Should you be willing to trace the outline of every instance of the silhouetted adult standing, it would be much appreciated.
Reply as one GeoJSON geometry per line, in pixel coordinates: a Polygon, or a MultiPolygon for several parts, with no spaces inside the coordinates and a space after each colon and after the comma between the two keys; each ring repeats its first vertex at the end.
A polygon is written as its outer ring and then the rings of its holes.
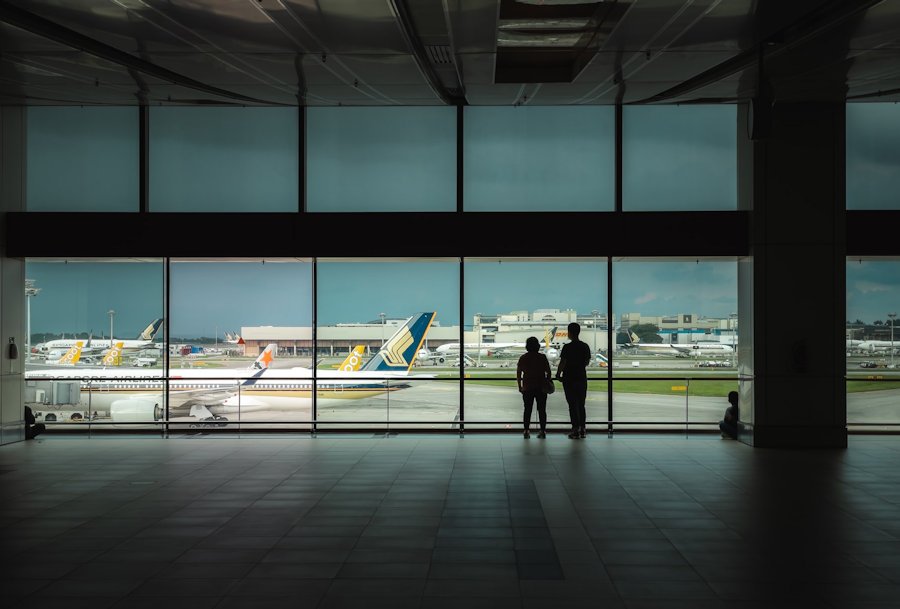
{"type": "Polygon", "coordinates": [[[568,334],[570,342],[564,345],[561,351],[556,377],[561,380],[569,409],[572,431],[567,436],[571,439],[584,438],[586,434],[586,413],[585,406],[587,390],[587,377],[586,368],[591,358],[591,352],[589,346],[578,338],[580,334],[580,324],[573,322],[568,325],[568,334]]]}
{"type": "Polygon", "coordinates": [[[526,352],[519,359],[517,365],[517,383],[519,392],[523,395],[524,409],[523,417],[524,427],[524,438],[530,438],[530,426],[534,403],[536,400],[540,424],[539,438],[545,438],[547,417],[546,411],[547,395],[544,384],[551,379],[551,369],[546,356],[539,352],[540,344],[536,337],[529,337],[525,342],[526,352]]]}

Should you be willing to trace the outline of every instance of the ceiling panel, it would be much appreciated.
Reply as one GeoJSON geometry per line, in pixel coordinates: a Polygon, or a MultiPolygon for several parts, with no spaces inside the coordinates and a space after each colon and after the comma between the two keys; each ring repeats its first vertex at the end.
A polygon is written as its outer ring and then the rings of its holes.
{"type": "MultiPolygon", "coordinates": [[[[757,0],[608,0],[600,9],[616,16],[585,45],[564,47],[564,35],[555,44],[575,57],[570,82],[546,83],[526,66],[521,81],[496,83],[501,3],[514,0],[10,0],[0,5],[0,98],[6,103],[257,103],[327,105],[346,104],[434,104],[462,86],[468,104],[604,104],[656,100],[668,103],[746,98],[758,89],[758,49],[765,53],[765,72],[778,100],[820,100],[881,94],[881,99],[900,100],[900,0],[843,2],[820,0],[763,3],[757,0]],[[413,19],[405,21],[396,8],[408,7],[413,19]]],[[[525,24],[516,21],[512,38],[550,45],[544,34],[529,39],[524,30],[558,27],[550,23],[525,24]]]]}

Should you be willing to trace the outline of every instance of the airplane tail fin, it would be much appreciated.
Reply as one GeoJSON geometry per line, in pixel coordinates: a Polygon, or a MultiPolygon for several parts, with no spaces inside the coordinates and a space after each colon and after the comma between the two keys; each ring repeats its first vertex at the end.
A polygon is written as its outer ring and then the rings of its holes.
{"type": "Polygon", "coordinates": [[[157,318],[150,324],[138,335],[137,339],[140,340],[150,341],[154,338],[162,324],[163,320],[162,318],[157,318]]]}
{"type": "Polygon", "coordinates": [[[638,344],[640,341],[640,337],[635,334],[634,332],[630,332],[630,337],[633,344],[638,344]]]}
{"type": "Polygon", "coordinates": [[[267,369],[277,354],[277,344],[271,342],[258,357],[251,366],[252,369],[267,369]]]}
{"type": "Polygon", "coordinates": [[[359,370],[362,362],[362,357],[365,352],[365,345],[356,345],[354,348],[343,362],[338,366],[338,370],[342,372],[350,372],[359,370]]]}
{"type": "Polygon", "coordinates": [[[551,344],[556,332],[557,327],[553,327],[548,329],[544,336],[543,341],[544,347],[548,349],[551,347],[551,344]]]}
{"type": "Polygon", "coordinates": [[[81,356],[82,349],[84,345],[84,341],[77,341],[57,362],[57,364],[74,366],[79,360],[81,356]]]}
{"type": "Polygon", "coordinates": [[[124,342],[117,342],[105,352],[101,361],[101,365],[106,366],[119,366],[121,363],[121,359],[124,342]]]}
{"type": "Polygon", "coordinates": [[[376,371],[380,372],[395,371],[408,372],[413,366],[427,334],[436,315],[436,312],[424,312],[413,315],[384,345],[362,368],[363,371],[376,371]]]}

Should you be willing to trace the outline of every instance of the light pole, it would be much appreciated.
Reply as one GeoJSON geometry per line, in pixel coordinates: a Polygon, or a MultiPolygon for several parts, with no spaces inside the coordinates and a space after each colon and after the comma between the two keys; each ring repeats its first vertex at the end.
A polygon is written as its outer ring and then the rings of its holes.
{"type": "Polygon", "coordinates": [[[381,320],[381,346],[383,349],[384,345],[384,330],[386,313],[382,312],[379,315],[379,316],[381,320]]]}
{"type": "Polygon", "coordinates": [[[888,316],[890,320],[891,326],[891,366],[893,369],[894,363],[894,321],[897,316],[897,313],[889,313],[888,316]]]}
{"type": "Polygon", "coordinates": [[[114,325],[114,317],[116,313],[114,310],[110,309],[108,312],[110,319],[110,347],[114,346],[113,345],[114,329],[113,331],[114,325]]]}
{"type": "Polygon", "coordinates": [[[31,351],[31,339],[30,316],[30,301],[33,296],[37,296],[41,291],[41,288],[35,288],[35,280],[31,279],[25,279],[25,290],[27,307],[26,314],[27,323],[26,326],[26,358],[31,351]]]}
{"type": "Polygon", "coordinates": [[[595,309],[591,312],[593,319],[593,351],[596,355],[597,351],[597,319],[599,315],[599,311],[595,309]]]}
{"type": "MultiPolygon", "coordinates": [[[[480,368],[481,366],[482,337],[481,320],[482,313],[476,313],[477,321],[477,335],[478,339],[477,352],[477,367],[480,368]]],[[[464,361],[463,366],[464,368],[464,361]]]]}

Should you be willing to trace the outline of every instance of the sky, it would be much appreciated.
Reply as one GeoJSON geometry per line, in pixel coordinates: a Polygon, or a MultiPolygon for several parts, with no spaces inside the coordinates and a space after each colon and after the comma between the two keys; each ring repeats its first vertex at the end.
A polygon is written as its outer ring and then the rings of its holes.
{"type": "MultiPolygon", "coordinates": [[[[308,262],[171,262],[171,331],[173,337],[223,336],[225,332],[239,331],[242,326],[309,326],[312,320],[312,265],[308,262]]],[[[55,263],[29,261],[26,274],[43,291],[31,301],[32,333],[93,332],[97,336],[109,334],[109,309],[113,308],[116,338],[133,338],[155,318],[163,316],[163,263],[55,263]]],[[[383,311],[387,318],[404,318],[421,311],[437,311],[437,322],[450,326],[459,324],[459,265],[454,261],[359,262],[320,261],[317,268],[318,325],[375,321],[383,311]]],[[[606,261],[558,261],[470,260],[466,262],[464,320],[468,326],[477,312],[487,315],[523,310],[572,308],[582,314],[606,310],[606,261]]],[[[614,264],[615,311],[659,315],[684,313],[723,318],[736,311],[736,263],[731,261],[621,262],[614,264]]]]}
{"type": "MultiPolygon", "coordinates": [[[[276,262],[172,263],[171,327],[173,336],[197,337],[239,331],[243,325],[309,326],[312,313],[311,262],[274,263],[276,262]]],[[[32,333],[91,332],[109,336],[109,309],[115,310],[114,323],[116,338],[135,338],[153,319],[164,316],[162,263],[55,263],[29,261],[26,274],[43,291],[31,300],[32,333]]],[[[435,310],[442,325],[459,324],[459,268],[455,260],[432,262],[318,262],[318,312],[320,325],[375,321],[383,311],[388,318],[404,318],[417,312],[435,310]]],[[[584,315],[595,309],[606,312],[606,261],[529,262],[470,259],[466,262],[464,320],[468,326],[477,312],[487,315],[544,308],[573,309],[584,315]]],[[[652,316],[685,313],[708,317],[726,317],[736,311],[736,263],[731,261],[648,261],[631,259],[613,262],[614,313],[636,312],[652,316]]],[[[885,321],[888,312],[900,312],[900,261],[849,261],[847,265],[847,320],[885,321]]]]}
{"type": "Polygon", "coordinates": [[[900,209],[900,103],[858,103],[846,105],[846,145],[847,171],[846,201],[847,209],[900,209]]]}
{"type": "Polygon", "coordinates": [[[887,313],[900,313],[900,260],[884,261],[848,260],[846,277],[847,287],[847,318],[851,323],[858,319],[870,324],[876,321],[888,321],[887,313]]]}
{"type": "Polygon", "coordinates": [[[706,106],[667,106],[625,106],[623,115],[622,185],[623,207],[624,211],[721,210],[737,209],[737,152],[736,105],[706,106]]]}

